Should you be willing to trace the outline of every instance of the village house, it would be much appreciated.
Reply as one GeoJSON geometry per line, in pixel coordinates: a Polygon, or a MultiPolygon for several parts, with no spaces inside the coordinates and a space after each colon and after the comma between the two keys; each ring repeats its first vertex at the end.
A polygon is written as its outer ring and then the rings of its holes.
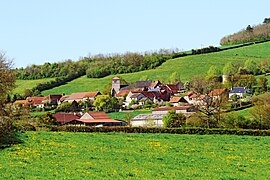
{"type": "Polygon", "coordinates": [[[211,97],[214,99],[222,98],[227,100],[229,97],[229,92],[227,88],[223,88],[221,89],[215,89],[210,92],[209,95],[211,97]]]}
{"type": "Polygon", "coordinates": [[[244,87],[234,87],[230,90],[229,94],[229,98],[230,100],[232,95],[233,96],[235,94],[241,98],[243,98],[243,96],[251,92],[250,91],[250,90],[244,87]]]}
{"type": "Polygon", "coordinates": [[[138,103],[141,99],[146,97],[145,95],[140,92],[134,92],[130,91],[126,97],[126,99],[124,103],[124,104],[126,107],[130,105],[131,102],[138,103]]]}
{"type": "Polygon", "coordinates": [[[176,107],[165,107],[155,108],[152,110],[152,114],[167,114],[169,111],[174,110],[177,112],[175,113],[182,113],[187,116],[188,116],[194,113],[195,111],[194,112],[194,107],[190,106],[180,106],[176,107]]]}
{"type": "Polygon", "coordinates": [[[63,96],[60,100],[61,104],[63,102],[71,102],[75,101],[77,102],[91,100],[89,101],[94,101],[97,96],[102,94],[99,92],[80,92],[76,93],[72,93],[71,95],[63,96]]]}
{"type": "Polygon", "coordinates": [[[46,95],[46,100],[49,105],[56,106],[60,103],[59,102],[63,95],[59,94],[52,94],[47,96],[46,95]]]}
{"type": "Polygon", "coordinates": [[[47,102],[47,97],[28,97],[26,98],[27,104],[28,105],[32,107],[43,108],[47,102]]]}
{"type": "Polygon", "coordinates": [[[190,104],[194,105],[195,106],[200,106],[204,104],[204,101],[203,101],[205,97],[205,95],[199,94],[192,91],[187,93],[186,93],[184,97],[186,101],[190,104]]]}
{"type": "Polygon", "coordinates": [[[171,105],[175,107],[184,105],[188,105],[188,104],[187,100],[183,97],[178,96],[175,96],[171,97],[171,98],[169,102],[171,103],[171,105]]]}
{"type": "Polygon", "coordinates": [[[60,113],[53,114],[53,117],[62,125],[84,126],[95,126],[99,125],[106,126],[122,126],[126,124],[125,122],[112,119],[104,112],[86,112],[86,113],[82,115],[81,114],[77,114],[58,112],[60,113]]]}

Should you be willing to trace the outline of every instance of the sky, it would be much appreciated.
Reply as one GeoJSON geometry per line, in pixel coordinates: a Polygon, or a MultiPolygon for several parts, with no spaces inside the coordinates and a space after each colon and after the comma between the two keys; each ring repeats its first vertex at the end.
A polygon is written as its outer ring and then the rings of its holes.
{"type": "Polygon", "coordinates": [[[0,50],[5,53],[8,58],[13,60],[14,66],[18,68],[27,66],[33,64],[42,64],[46,62],[60,62],[68,59],[77,60],[82,57],[99,54],[154,51],[161,49],[172,49],[187,50],[210,46],[219,46],[220,39],[225,36],[239,31],[249,25],[256,25],[262,23],[264,19],[270,17],[270,0],[22,0],[0,0],[0,50]]]}

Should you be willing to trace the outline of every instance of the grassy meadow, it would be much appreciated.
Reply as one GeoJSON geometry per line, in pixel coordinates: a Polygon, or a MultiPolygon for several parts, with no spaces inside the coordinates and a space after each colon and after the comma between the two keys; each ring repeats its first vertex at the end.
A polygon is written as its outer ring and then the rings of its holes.
{"type": "Polygon", "coordinates": [[[237,136],[219,135],[187,135],[165,134],[136,134],[114,133],[78,133],[56,132],[28,132],[22,135],[23,143],[1,150],[0,157],[0,178],[3,179],[268,179],[270,176],[270,156],[269,152],[270,144],[270,137],[237,136]]]}
{"type": "Polygon", "coordinates": [[[56,78],[43,78],[45,79],[29,80],[16,80],[16,87],[13,92],[13,94],[19,93],[17,94],[23,94],[25,89],[31,89],[36,86],[40,83],[42,83],[54,80],[56,78]]]}
{"type": "MultiPolygon", "coordinates": [[[[250,46],[243,47],[214,53],[197,55],[177,58],[169,60],[161,65],[161,66],[155,69],[138,72],[134,73],[124,74],[117,75],[122,77],[129,82],[134,82],[141,79],[145,79],[166,81],[170,76],[173,72],[178,72],[180,76],[180,79],[184,82],[188,80],[193,76],[198,75],[205,75],[207,72],[210,66],[215,65],[222,70],[224,66],[227,62],[240,63],[244,63],[247,59],[251,59],[258,62],[265,58],[270,56],[270,42],[266,42],[268,43],[257,44],[250,46]]],[[[56,93],[57,94],[62,93],[69,94],[73,92],[90,91],[102,91],[106,84],[110,83],[112,78],[116,75],[113,75],[102,78],[88,78],[84,76],[74,80],[66,84],[43,92],[44,95],[56,93]]]]}

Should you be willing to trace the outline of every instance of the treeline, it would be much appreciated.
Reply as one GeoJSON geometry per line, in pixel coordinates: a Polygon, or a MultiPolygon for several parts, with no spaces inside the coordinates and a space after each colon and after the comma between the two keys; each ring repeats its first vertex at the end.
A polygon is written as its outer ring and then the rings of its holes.
{"type": "Polygon", "coordinates": [[[161,50],[158,52],[141,54],[137,53],[133,53],[129,52],[124,54],[116,54],[111,56],[107,56],[99,55],[101,56],[96,56],[91,64],[86,71],[86,73],[87,77],[92,78],[97,78],[104,77],[108,75],[115,74],[129,73],[141,71],[155,68],[159,66],[167,60],[172,58],[172,57],[175,52],[172,50],[161,50]]]}
{"type": "Polygon", "coordinates": [[[238,32],[228,36],[224,37],[220,40],[220,44],[223,45],[230,45],[241,44],[250,42],[263,41],[270,40],[270,18],[265,18],[262,24],[256,25],[253,26],[249,25],[244,29],[238,32]]]}
{"type": "Polygon", "coordinates": [[[68,77],[80,75],[85,75],[86,68],[91,61],[91,59],[86,57],[76,62],[69,60],[63,61],[65,62],[51,63],[47,62],[42,65],[32,65],[25,67],[27,68],[22,68],[16,69],[16,73],[17,79],[29,80],[47,78],[63,77],[70,76],[68,77]]]}
{"type": "Polygon", "coordinates": [[[98,78],[113,74],[124,73],[130,73],[155,68],[159,66],[164,62],[169,59],[173,58],[174,54],[178,53],[177,50],[172,50],[162,49],[156,52],[134,53],[128,52],[124,54],[110,54],[106,55],[102,54],[96,55],[94,56],[84,57],[77,61],[67,60],[63,62],[55,63],[45,63],[42,65],[32,65],[22,68],[16,69],[16,73],[17,79],[29,80],[46,78],[63,77],[75,77],[85,75],[90,78],[98,78]]]}

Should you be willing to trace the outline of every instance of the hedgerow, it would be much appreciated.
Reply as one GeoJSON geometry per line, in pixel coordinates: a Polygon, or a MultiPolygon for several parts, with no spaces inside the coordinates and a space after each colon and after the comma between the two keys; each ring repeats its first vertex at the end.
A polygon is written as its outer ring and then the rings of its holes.
{"type": "Polygon", "coordinates": [[[241,135],[260,136],[270,136],[270,130],[262,130],[240,129],[232,129],[210,128],[169,128],[147,127],[100,127],[78,126],[55,126],[50,129],[53,131],[77,132],[113,132],[134,133],[159,133],[180,134],[197,134],[204,135],[208,134],[233,135],[241,135]]]}

